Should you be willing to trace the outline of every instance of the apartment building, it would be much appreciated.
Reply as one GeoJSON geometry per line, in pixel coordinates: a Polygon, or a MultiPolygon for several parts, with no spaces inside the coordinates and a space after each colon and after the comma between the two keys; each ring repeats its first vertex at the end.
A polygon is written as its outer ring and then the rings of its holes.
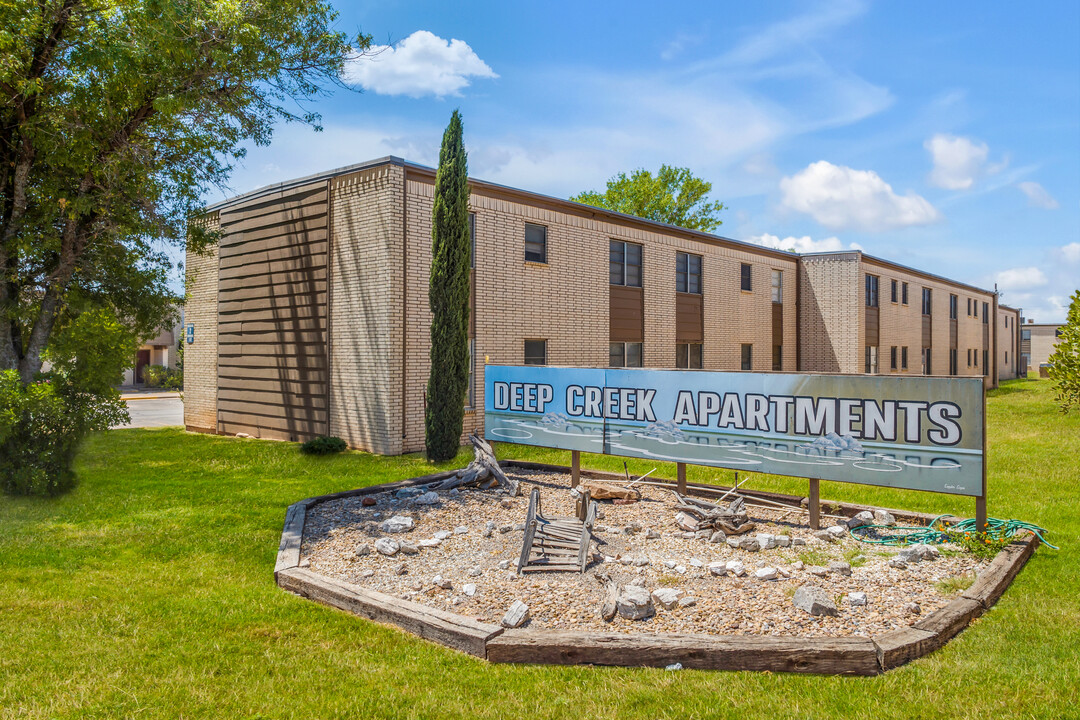
{"type": "Polygon", "coordinates": [[[1041,324],[1030,322],[1022,326],[1020,343],[1021,347],[1020,351],[1026,365],[1025,370],[1036,371],[1045,376],[1045,368],[1039,369],[1044,365],[1048,364],[1050,355],[1054,352],[1061,333],[1062,324],[1041,324]]]}
{"type": "MultiPolygon", "coordinates": [[[[981,322],[998,311],[994,294],[857,253],[797,255],[472,179],[470,201],[473,254],[470,341],[472,368],[466,402],[465,432],[483,427],[483,370],[486,363],[778,371],[984,375],[994,379],[996,325],[981,322]],[[949,317],[950,294],[970,308],[972,315],[949,317]]],[[[185,423],[190,430],[299,440],[326,434],[342,437],[352,446],[390,455],[424,448],[424,397],[430,365],[428,287],[435,170],[390,157],[256,190],[212,206],[200,221],[220,230],[220,242],[208,256],[188,256],[189,301],[186,321],[195,325],[195,340],[185,348],[185,423]]]]}

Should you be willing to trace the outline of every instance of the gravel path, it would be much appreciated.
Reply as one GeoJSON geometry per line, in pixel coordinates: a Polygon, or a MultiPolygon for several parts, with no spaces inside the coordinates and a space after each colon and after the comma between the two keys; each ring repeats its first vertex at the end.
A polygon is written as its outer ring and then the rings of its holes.
{"type": "Polygon", "coordinates": [[[808,528],[806,514],[748,508],[756,531],[802,539],[806,545],[750,552],[684,535],[674,522],[673,495],[658,488],[642,487],[642,502],[618,506],[601,501],[593,560],[584,574],[555,572],[518,576],[514,570],[520,553],[529,492],[538,485],[545,516],[568,516],[574,514],[568,475],[521,470],[513,473],[522,482],[521,497],[509,498],[500,491],[463,490],[440,493],[436,505],[419,505],[413,498],[377,493],[375,506],[364,506],[362,496],[323,503],[308,510],[301,554],[302,562],[319,574],[496,624],[516,599],[530,606],[529,627],[632,633],[695,633],[849,637],[866,636],[910,625],[920,619],[904,606],[917,602],[924,617],[956,597],[939,592],[938,581],[979,571],[986,565],[969,555],[950,553],[900,569],[887,565],[898,550],[860,543],[847,536],[835,543],[817,540],[808,528]],[[658,605],[652,619],[633,621],[618,617],[607,623],[599,615],[605,594],[605,575],[622,584],[643,580],[646,589],[674,588],[697,603],[666,611],[658,605]],[[792,595],[803,583],[821,587],[838,600],[838,617],[814,617],[793,606],[792,595]],[[743,562],[747,576],[714,576],[707,567],[710,563],[734,560],[743,562]],[[829,561],[845,561],[857,552],[864,553],[863,565],[854,559],[850,576],[832,572],[816,576],[829,561]],[[389,535],[379,525],[397,515],[412,518],[413,529],[389,535]],[[386,557],[374,548],[380,537],[413,545],[386,557]],[[777,569],[776,580],[758,580],[753,574],[763,566],[777,569]],[[852,605],[852,592],[866,593],[866,605],[852,605]],[[648,539],[649,530],[659,531],[660,537],[648,539]]]}

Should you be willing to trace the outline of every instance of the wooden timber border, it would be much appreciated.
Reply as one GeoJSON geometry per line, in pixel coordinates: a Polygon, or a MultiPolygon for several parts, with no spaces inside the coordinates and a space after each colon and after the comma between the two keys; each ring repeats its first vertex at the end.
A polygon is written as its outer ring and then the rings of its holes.
{"type": "MultiPolygon", "coordinates": [[[[395,625],[421,637],[492,662],[660,667],[680,662],[685,668],[870,676],[888,671],[940,648],[996,603],[1033,553],[1039,541],[1034,536],[1008,544],[960,597],[911,626],[865,638],[809,638],[742,635],[593,633],[522,628],[508,629],[326,577],[300,567],[300,552],[307,509],[324,502],[440,481],[457,474],[450,471],[301,500],[288,507],[275,567],[275,580],[282,589],[377,622],[395,625]]],[[[507,460],[501,467],[569,474],[571,467],[507,460]]],[[[742,495],[799,505],[805,497],[739,489],[742,495]]],[[[861,511],[883,509],[878,507],[836,502],[836,514],[849,518],[861,511]]],[[[728,489],[722,486],[687,483],[689,495],[707,495],[728,489]]],[[[889,508],[896,518],[929,522],[935,515],[889,508]]],[[[581,470],[581,476],[599,479],[624,479],[617,473],[581,470]]]]}

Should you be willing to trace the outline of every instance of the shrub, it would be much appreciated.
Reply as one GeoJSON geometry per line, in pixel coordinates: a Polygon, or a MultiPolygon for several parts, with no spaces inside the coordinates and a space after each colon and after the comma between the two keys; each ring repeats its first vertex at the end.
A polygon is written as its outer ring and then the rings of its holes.
{"type": "Polygon", "coordinates": [[[303,454],[312,455],[323,455],[339,453],[345,451],[347,448],[345,441],[338,437],[317,437],[300,444],[300,449],[303,454]]]}
{"type": "Polygon", "coordinates": [[[182,371],[174,370],[165,367],[161,365],[149,365],[143,368],[143,378],[146,385],[153,388],[178,389],[182,388],[183,379],[182,371]]]}
{"type": "Polygon", "coordinates": [[[62,375],[54,374],[29,385],[22,385],[16,370],[0,371],[0,488],[7,494],[53,496],[71,489],[77,481],[71,465],[83,439],[93,430],[104,429],[127,420],[126,408],[115,389],[97,393],[77,390],[62,375]]]}

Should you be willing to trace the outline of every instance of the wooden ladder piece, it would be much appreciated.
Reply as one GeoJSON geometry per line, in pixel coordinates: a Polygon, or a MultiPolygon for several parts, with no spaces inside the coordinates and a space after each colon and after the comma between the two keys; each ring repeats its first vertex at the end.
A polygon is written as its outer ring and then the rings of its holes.
{"type": "Polygon", "coordinates": [[[539,490],[535,487],[531,492],[527,514],[525,532],[517,568],[518,573],[554,571],[584,572],[588,561],[588,554],[597,507],[586,491],[578,503],[577,512],[579,516],[572,518],[545,518],[542,513],[539,490]]]}

